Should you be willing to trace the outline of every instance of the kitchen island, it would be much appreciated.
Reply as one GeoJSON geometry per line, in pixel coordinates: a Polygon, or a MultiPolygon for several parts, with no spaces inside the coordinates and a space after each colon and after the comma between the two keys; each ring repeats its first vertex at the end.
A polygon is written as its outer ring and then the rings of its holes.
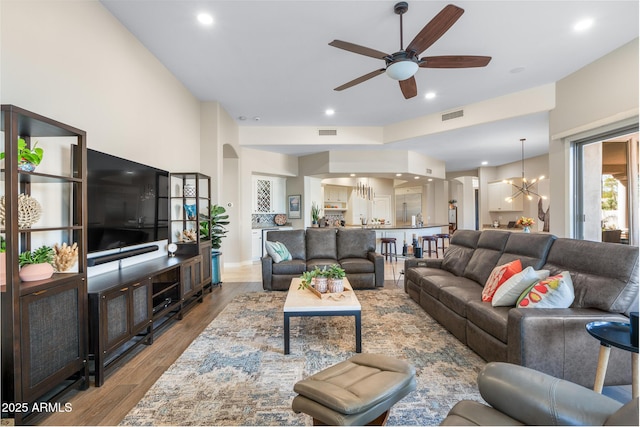
{"type": "Polygon", "coordinates": [[[380,239],[384,237],[387,238],[395,238],[398,250],[399,252],[405,242],[411,246],[414,235],[419,241],[421,237],[445,233],[449,233],[449,224],[424,224],[426,225],[413,227],[385,225],[382,226],[368,227],[376,231],[376,242],[378,249],[379,247],[380,239]]]}

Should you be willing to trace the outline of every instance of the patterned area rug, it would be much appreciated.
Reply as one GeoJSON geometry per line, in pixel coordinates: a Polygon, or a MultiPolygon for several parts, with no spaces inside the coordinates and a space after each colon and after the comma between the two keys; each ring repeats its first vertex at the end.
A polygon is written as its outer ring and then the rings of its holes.
{"type": "MultiPolygon", "coordinates": [[[[283,355],[283,319],[282,308],[286,296],[284,292],[257,292],[242,295],[233,300],[161,377],[124,419],[120,425],[311,425],[311,417],[291,411],[291,402],[295,395],[293,385],[298,381],[355,354],[355,329],[353,317],[311,317],[291,319],[291,355],[283,355]]],[[[453,405],[461,399],[481,400],[477,390],[475,377],[485,362],[445,330],[401,290],[380,289],[356,291],[362,307],[362,350],[366,353],[380,353],[406,360],[416,367],[418,388],[392,408],[388,425],[438,425],[453,405]]]]}

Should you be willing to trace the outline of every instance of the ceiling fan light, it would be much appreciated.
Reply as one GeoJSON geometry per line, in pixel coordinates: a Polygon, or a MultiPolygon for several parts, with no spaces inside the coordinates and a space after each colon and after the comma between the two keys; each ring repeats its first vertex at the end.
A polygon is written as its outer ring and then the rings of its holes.
{"type": "Polygon", "coordinates": [[[398,61],[394,62],[387,67],[386,72],[389,77],[395,80],[402,81],[407,79],[413,76],[417,71],[419,67],[417,63],[410,60],[406,60],[402,61],[398,61]]]}

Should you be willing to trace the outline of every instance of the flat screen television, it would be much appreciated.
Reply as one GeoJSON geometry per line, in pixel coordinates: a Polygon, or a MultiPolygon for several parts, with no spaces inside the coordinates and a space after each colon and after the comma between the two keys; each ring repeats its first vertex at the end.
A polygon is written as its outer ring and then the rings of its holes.
{"type": "Polygon", "coordinates": [[[97,252],[158,241],[168,238],[168,210],[169,172],[90,149],[87,149],[87,179],[88,253],[97,252]]]}

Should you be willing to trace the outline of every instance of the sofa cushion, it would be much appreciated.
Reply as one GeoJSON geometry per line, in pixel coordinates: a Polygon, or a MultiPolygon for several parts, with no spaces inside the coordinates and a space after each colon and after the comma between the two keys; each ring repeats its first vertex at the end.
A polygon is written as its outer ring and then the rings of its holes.
{"type": "Polygon", "coordinates": [[[638,291],[638,248],[633,246],[610,243],[595,242],[565,238],[558,238],[554,242],[550,250],[544,269],[550,270],[551,274],[556,274],[567,269],[571,274],[575,295],[572,308],[595,308],[613,313],[628,313],[632,307],[637,307],[638,291]]]}
{"type": "Polygon", "coordinates": [[[466,317],[467,313],[467,306],[470,301],[480,301],[481,299],[482,287],[472,281],[468,281],[464,285],[458,286],[446,286],[441,288],[440,291],[439,301],[444,305],[462,317],[466,317]]]}
{"type": "Polygon", "coordinates": [[[568,308],[574,300],[574,290],[569,272],[565,271],[559,275],[551,276],[535,283],[522,293],[516,304],[517,308],[568,308]]]}
{"type": "Polygon", "coordinates": [[[326,258],[317,258],[315,259],[307,260],[306,263],[307,267],[307,271],[313,270],[316,267],[323,269],[324,267],[328,267],[334,264],[338,264],[336,259],[326,258]]]}
{"type": "Polygon", "coordinates": [[[419,279],[417,283],[423,291],[429,294],[436,299],[439,299],[441,288],[451,286],[466,286],[471,284],[479,288],[481,292],[482,288],[478,284],[466,278],[453,275],[448,276],[438,275],[433,276],[425,276],[419,279]]]}
{"type": "Polygon", "coordinates": [[[306,245],[305,238],[305,230],[284,230],[282,231],[268,231],[266,234],[267,241],[278,241],[285,245],[294,260],[306,260],[306,253],[305,249],[306,245]]]}
{"type": "Polygon", "coordinates": [[[267,240],[265,243],[265,247],[268,255],[272,257],[274,263],[279,263],[283,261],[287,261],[292,259],[292,257],[285,245],[280,242],[274,242],[267,240]]]}
{"type": "Polygon", "coordinates": [[[507,336],[508,314],[510,307],[494,307],[489,303],[475,300],[468,303],[466,312],[468,320],[487,333],[504,343],[507,343],[507,336]]]}
{"type": "Polygon", "coordinates": [[[512,232],[509,236],[503,252],[497,263],[499,266],[517,259],[521,261],[523,269],[530,266],[537,270],[541,268],[544,263],[549,250],[556,238],[554,235],[542,233],[520,233],[512,232]]]}
{"type": "Polygon", "coordinates": [[[515,274],[522,271],[522,265],[519,259],[515,260],[503,265],[496,266],[492,271],[484,286],[482,293],[482,301],[488,302],[492,301],[494,294],[502,284],[515,274]]]}
{"type": "Polygon", "coordinates": [[[310,228],[306,230],[306,250],[307,260],[324,258],[325,259],[330,259],[337,260],[336,239],[336,230],[333,228],[310,228]]]}
{"type": "Polygon", "coordinates": [[[405,281],[411,281],[417,284],[422,277],[437,276],[444,276],[451,277],[454,275],[448,271],[437,268],[423,267],[415,267],[409,269],[405,271],[405,281]]]}
{"type": "Polygon", "coordinates": [[[441,268],[457,276],[462,276],[467,265],[470,260],[477,245],[480,236],[482,232],[474,230],[457,230],[451,238],[449,247],[445,253],[441,268]]]}
{"type": "Polygon", "coordinates": [[[493,269],[497,264],[498,260],[502,254],[507,241],[511,232],[498,230],[484,230],[481,234],[476,248],[464,271],[463,276],[482,284],[486,282],[493,269]]]}
{"type": "Polygon", "coordinates": [[[291,260],[289,261],[283,261],[279,263],[274,263],[272,267],[272,273],[275,275],[294,275],[301,274],[306,271],[306,265],[305,261],[301,260],[291,260]]]}
{"type": "Polygon", "coordinates": [[[356,258],[346,258],[340,260],[339,263],[344,270],[347,274],[364,273],[374,273],[374,263],[368,259],[356,258]]]}
{"type": "Polygon", "coordinates": [[[510,278],[498,288],[491,301],[493,307],[502,306],[514,306],[522,293],[525,289],[529,288],[532,284],[549,276],[549,270],[535,270],[530,266],[525,268],[522,272],[516,274],[510,278]]]}
{"type": "Polygon", "coordinates": [[[336,240],[337,248],[337,256],[339,260],[347,258],[367,258],[367,254],[370,252],[375,252],[376,238],[375,230],[355,229],[338,229],[336,240]]]}

